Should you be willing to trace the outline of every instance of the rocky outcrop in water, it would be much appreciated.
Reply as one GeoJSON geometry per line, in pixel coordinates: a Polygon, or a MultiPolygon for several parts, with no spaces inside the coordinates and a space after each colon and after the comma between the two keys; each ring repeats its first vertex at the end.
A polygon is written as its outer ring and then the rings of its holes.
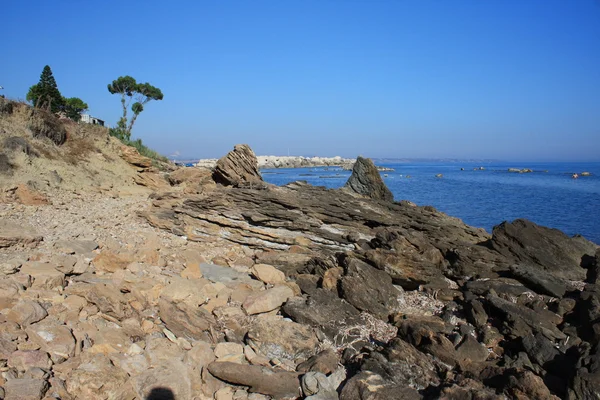
{"type": "Polygon", "coordinates": [[[351,176],[344,187],[358,194],[374,199],[378,200],[393,201],[393,195],[384,183],[378,170],[370,159],[364,158],[359,156],[354,164],[351,176]]]}

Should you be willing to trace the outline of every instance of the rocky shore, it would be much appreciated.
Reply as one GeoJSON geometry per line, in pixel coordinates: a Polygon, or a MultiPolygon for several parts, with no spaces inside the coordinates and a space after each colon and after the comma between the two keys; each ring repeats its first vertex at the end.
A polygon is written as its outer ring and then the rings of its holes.
{"type": "Polygon", "coordinates": [[[249,146],[239,145],[211,169],[158,166],[119,144],[104,131],[78,132],[76,126],[67,127],[67,140],[59,145],[31,135],[28,110],[0,114],[0,138],[5,162],[0,177],[0,399],[216,399],[255,400],[304,398],[314,400],[457,399],[591,399],[600,397],[600,251],[595,243],[523,220],[501,223],[489,234],[433,209],[392,198],[371,160],[358,158],[346,187],[335,191],[296,182],[279,188],[265,183],[258,172],[258,161],[249,146]],[[91,147],[92,152],[73,160],[72,141],[91,147]],[[7,141],[22,144],[8,151],[7,141]]]}

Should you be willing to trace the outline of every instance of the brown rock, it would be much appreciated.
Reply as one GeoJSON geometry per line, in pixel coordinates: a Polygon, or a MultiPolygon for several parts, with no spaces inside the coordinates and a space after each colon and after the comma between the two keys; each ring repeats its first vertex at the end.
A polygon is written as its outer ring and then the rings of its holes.
{"type": "Polygon", "coordinates": [[[214,362],[208,365],[208,369],[211,374],[220,379],[232,383],[250,387],[250,391],[272,396],[278,399],[289,397],[290,398],[296,398],[299,394],[300,383],[298,373],[272,370],[271,368],[252,365],[244,365],[228,362],[214,362]]]}
{"type": "Polygon", "coordinates": [[[282,285],[263,291],[253,293],[247,297],[243,304],[243,308],[249,315],[267,312],[277,309],[291,297],[294,295],[293,290],[286,286],[282,285]]]}
{"type": "Polygon", "coordinates": [[[142,171],[148,169],[152,166],[152,159],[141,155],[139,153],[134,147],[123,145],[125,146],[121,146],[121,158],[134,167],[138,167],[138,171],[142,171]]]}
{"type": "Polygon", "coordinates": [[[250,269],[250,273],[259,280],[265,283],[270,284],[279,284],[285,282],[285,274],[279,270],[272,266],[267,264],[256,264],[250,269]]]}
{"type": "Polygon", "coordinates": [[[184,193],[200,193],[207,187],[214,186],[214,182],[212,179],[212,173],[209,169],[185,167],[176,170],[169,174],[168,179],[170,184],[174,186],[184,186],[184,193]]]}
{"type": "Polygon", "coordinates": [[[319,372],[328,375],[336,370],[338,365],[340,361],[338,354],[332,349],[328,349],[323,351],[316,355],[311,357],[306,361],[298,365],[297,371],[302,372],[306,372],[310,371],[315,372],[319,372]]]}
{"type": "Polygon", "coordinates": [[[47,197],[40,193],[27,187],[27,186],[22,184],[18,185],[15,191],[15,195],[19,203],[26,205],[44,205],[51,204],[47,197]]]}
{"type": "Polygon", "coordinates": [[[241,144],[234,146],[234,149],[225,156],[218,160],[213,172],[212,176],[215,182],[227,186],[239,186],[245,184],[257,184],[264,185],[263,179],[258,170],[258,161],[254,153],[248,145],[241,144]]]}
{"type": "Polygon", "coordinates": [[[118,400],[132,399],[134,396],[129,397],[125,395],[131,392],[130,386],[126,384],[128,377],[127,373],[112,364],[109,358],[101,354],[87,354],[84,352],[81,356],[77,367],[70,372],[65,380],[67,390],[70,395],[77,399],[120,399],[118,400]]]}
{"type": "Polygon", "coordinates": [[[109,272],[114,272],[125,269],[130,263],[134,261],[132,257],[126,254],[117,254],[112,252],[108,250],[103,250],[100,254],[95,257],[92,262],[96,269],[99,270],[109,272]]]}
{"type": "Polygon", "coordinates": [[[159,314],[161,318],[165,323],[169,330],[179,337],[188,338],[199,340],[204,338],[204,332],[215,324],[214,317],[208,312],[202,308],[194,307],[185,303],[174,303],[162,297],[159,301],[159,314]]]}
{"type": "Polygon", "coordinates": [[[334,267],[326,270],[323,276],[322,283],[322,287],[328,290],[337,291],[338,284],[340,279],[343,274],[343,268],[339,267],[334,267]]]}
{"type": "Polygon", "coordinates": [[[214,353],[217,358],[222,358],[228,355],[243,355],[244,351],[244,347],[241,344],[229,342],[223,342],[219,343],[215,346],[214,353]]]}
{"type": "Polygon", "coordinates": [[[86,291],[85,296],[86,300],[96,305],[100,311],[104,313],[119,319],[125,318],[131,315],[132,310],[126,298],[118,289],[111,285],[107,285],[102,283],[99,283],[94,285],[86,291]]]}
{"type": "Polygon", "coordinates": [[[37,302],[32,300],[20,300],[16,305],[12,307],[7,316],[7,319],[17,323],[23,327],[25,327],[31,324],[39,321],[45,318],[48,314],[46,310],[37,302]]]}

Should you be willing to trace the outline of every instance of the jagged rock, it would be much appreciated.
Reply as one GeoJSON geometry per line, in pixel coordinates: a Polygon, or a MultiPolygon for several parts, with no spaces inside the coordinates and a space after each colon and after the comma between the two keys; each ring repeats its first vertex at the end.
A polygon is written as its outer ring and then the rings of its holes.
{"type": "Polygon", "coordinates": [[[277,317],[263,317],[256,319],[250,327],[247,336],[247,343],[258,353],[270,358],[286,359],[293,360],[300,358],[306,358],[313,355],[318,344],[317,338],[312,329],[300,324],[282,319],[277,317]]]}
{"type": "Polygon", "coordinates": [[[346,335],[339,334],[350,327],[356,327],[363,326],[365,322],[357,309],[330,291],[323,289],[317,289],[305,298],[296,297],[289,300],[282,308],[283,312],[288,315],[295,321],[302,324],[307,324],[313,327],[321,329],[329,339],[339,344],[352,342],[358,337],[350,332],[346,335]]]}
{"type": "Polygon", "coordinates": [[[398,385],[386,380],[378,374],[368,371],[363,371],[351,378],[344,386],[340,394],[340,400],[354,400],[358,399],[371,400],[419,400],[423,398],[415,389],[401,385],[398,385]]]}
{"type": "Polygon", "coordinates": [[[311,357],[307,361],[300,363],[297,367],[297,371],[302,372],[319,372],[327,375],[331,373],[337,369],[338,364],[340,361],[338,354],[332,349],[327,349],[311,357]]]}
{"type": "Polygon", "coordinates": [[[211,314],[202,308],[194,307],[185,303],[176,303],[166,299],[162,298],[159,301],[160,317],[165,323],[169,330],[179,337],[188,338],[192,338],[197,340],[205,338],[203,333],[215,324],[215,319],[211,314]]]}
{"type": "Polygon", "coordinates": [[[540,270],[540,268],[524,265],[515,265],[510,268],[511,274],[518,280],[538,293],[560,298],[562,298],[567,290],[567,286],[564,280],[540,270]]]}
{"type": "Polygon", "coordinates": [[[542,378],[527,370],[513,371],[509,376],[507,387],[505,388],[504,392],[512,398],[519,399],[538,399],[559,400],[559,397],[553,395],[545,384],[542,378]]]}
{"type": "Polygon", "coordinates": [[[370,159],[361,157],[359,156],[354,164],[352,171],[352,174],[345,185],[345,188],[350,190],[356,193],[373,199],[389,201],[393,201],[393,195],[384,183],[378,170],[370,159]]]}
{"type": "Polygon", "coordinates": [[[119,319],[123,319],[130,316],[132,312],[132,309],[126,297],[114,286],[101,283],[94,284],[84,294],[87,301],[96,305],[102,312],[119,319]]]}
{"type": "Polygon", "coordinates": [[[17,323],[23,327],[25,327],[31,324],[39,321],[45,318],[48,314],[46,310],[36,301],[23,299],[13,306],[7,315],[7,319],[17,323]]]}
{"type": "Polygon", "coordinates": [[[598,246],[582,237],[575,237],[571,238],[559,230],[540,226],[530,221],[522,219],[517,219],[511,223],[505,222],[493,228],[491,244],[496,251],[511,259],[515,259],[518,263],[540,265],[542,270],[557,277],[570,280],[584,280],[586,276],[586,271],[582,266],[582,258],[586,255],[591,256],[597,251],[598,246]]]}
{"type": "Polygon", "coordinates": [[[214,181],[226,186],[239,186],[245,184],[257,184],[264,185],[264,182],[258,170],[258,161],[253,151],[247,144],[235,145],[233,150],[219,160],[216,165],[213,172],[213,177],[214,181]]]}
{"type": "Polygon", "coordinates": [[[349,257],[345,257],[342,262],[345,270],[345,275],[341,278],[340,291],[342,297],[359,310],[368,312],[384,320],[398,308],[398,299],[399,291],[393,286],[391,277],[387,273],[380,271],[357,259],[349,257]]]}
{"type": "Polygon", "coordinates": [[[545,312],[533,310],[524,306],[510,302],[491,293],[486,296],[486,304],[494,311],[499,314],[503,323],[501,331],[512,338],[523,337],[533,334],[540,333],[550,340],[563,340],[567,336],[557,328],[556,324],[560,323],[562,319],[558,316],[550,311],[544,310],[545,312]]]}
{"type": "Polygon", "coordinates": [[[256,366],[252,365],[244,365],[228,362],[214,362],[208,365],[208,370],[211,374],[220,379],[232,383],[250,387],[250,391],[272,396],[277,399],[286,398],[296,398],[300,393],[300,382],[298,373],[282,371],[277,371],[267,367],[256,366]]]}
{"type": "Polygon", "coordinates": [[[378,232],[373,244],[380,248],[364,251],[364,259],[372,265],[390,275],[394,283],[400,285],[407,290],[417,289],[420,285],[444,281],[443,271],[444,259],[442,253],[430,243],[423,233],[409,230],[392,230],[388,228],[378,232]]]}
{"type": "Polygon", "coordinates": [[[152,159],[144,156],[140,155],[136,148],[130,146],[122,145],[120,151],[121,149],[121,158],[131,165],[139,168],[138,171],[142,171],[148,169],[152,166],[152,159]]]}
{"type": "Polygon", "coordinates": [[[419,351],[413,346],[401,339],[395,338],[388,343],[381,352],[375,352],[370,354],[365,358],[360,367],[362,371],[369,371],[383,377],[387,382],[396,384],[402,386],[410,387],[417,390],[422,390],[431,385],[437,386],[440,381],[437,375],[437,366],[433,361],[430,356],[419,351]]]}
{"type": "Polygon", "coordinates": [[[32,227],[21,225],[5,219],[0,219],[0,248],[13,246],[19,244],[33,247],[39,243],[44,238],[40,235],[38,235],[32,227]]]}

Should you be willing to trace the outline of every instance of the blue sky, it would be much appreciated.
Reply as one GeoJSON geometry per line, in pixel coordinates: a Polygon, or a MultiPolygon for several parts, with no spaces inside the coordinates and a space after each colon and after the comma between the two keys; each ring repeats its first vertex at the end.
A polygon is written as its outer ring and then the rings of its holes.
{"type": "Polygon", "coordinates": [[[107,91],[106,85],[123,74],[162,88],[164,101],[149,103],[134,126],[133,135],[163,153],[192,157],[221,157],[237,143],[249,143],[257,154],[341,156],[491,158],[507,160],[600,161],[600,0],[451,0],[447,1],[367,0],[121,1],[63,1],[9,1],[2,4],[2,28],[7,35],[0,46],[0,84],[7,97],[24,98],[29,87],[37,82],[44,65],[49,64],[64,96],[78,96],[89,104],[91,113],[114,125],[120,116],[120,99],[107,91]]]}

